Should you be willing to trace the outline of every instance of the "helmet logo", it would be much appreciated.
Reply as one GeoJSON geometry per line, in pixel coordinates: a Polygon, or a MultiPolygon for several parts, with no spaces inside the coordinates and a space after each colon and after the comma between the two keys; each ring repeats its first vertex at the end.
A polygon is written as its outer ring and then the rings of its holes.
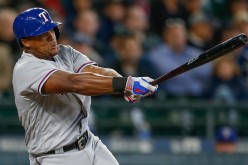
{"type": "Polygon", "coordinates": [[[40,13],[39,16],[40,17],[44,19],[44,22],[48,22],[50,20],[48,19],[47,19],[46,15],[46,11],[45,13],[44,11],[40,13]]]}

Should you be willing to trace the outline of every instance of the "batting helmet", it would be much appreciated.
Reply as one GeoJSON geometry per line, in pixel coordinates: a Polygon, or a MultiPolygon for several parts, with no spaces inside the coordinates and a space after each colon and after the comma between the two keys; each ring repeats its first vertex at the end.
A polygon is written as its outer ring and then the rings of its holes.
{"type": "Polygon", "coordinates": [[[45,9],[41,8],[31,8],[19,14],[15,19],[13,25],[13,30],[15,34],[17,40],[21,47],[22,46],[21,39],[24,38],[33,36],[37,36],[42,34],[52,29],[55,31],[56,38],[58,39],[60,34],[57,26],[61,24],[60,22],[54,22],[51,18],[49,14],[45,9]]]}

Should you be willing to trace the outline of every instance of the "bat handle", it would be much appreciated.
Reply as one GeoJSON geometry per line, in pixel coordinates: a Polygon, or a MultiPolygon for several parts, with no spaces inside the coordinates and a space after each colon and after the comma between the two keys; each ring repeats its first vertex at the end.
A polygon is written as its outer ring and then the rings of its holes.
{"type": "Polygon", "coordinates": [[[156,80],[155,80],[151,82],[149,83],[154,86],[158,84],[156,80]]]}
{"type": "Polygon", "coordinates": [[[170,78],[167,76],[160,76],[160,77],[150,82],[151,85],[155,86],[164,81],[170,78]]]}

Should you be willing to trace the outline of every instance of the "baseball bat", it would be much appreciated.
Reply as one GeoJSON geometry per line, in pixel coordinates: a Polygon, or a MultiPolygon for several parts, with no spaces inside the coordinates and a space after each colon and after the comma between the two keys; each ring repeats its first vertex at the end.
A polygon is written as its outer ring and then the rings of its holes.
{"type": "Polygon", "coordinates": [[[221,43],[212,48],[209,49],[198,56],[193,58],[184,64],[165,74],[159,77],[150,83],[153,85],[156,85],[167,80],[172,78],[178,75],[190,70],[207,63],[214,60],[239,48],[245,45],[247,45],[246,44],[248,40],[247,36],[244,34],[242,33],[221,43]]]}

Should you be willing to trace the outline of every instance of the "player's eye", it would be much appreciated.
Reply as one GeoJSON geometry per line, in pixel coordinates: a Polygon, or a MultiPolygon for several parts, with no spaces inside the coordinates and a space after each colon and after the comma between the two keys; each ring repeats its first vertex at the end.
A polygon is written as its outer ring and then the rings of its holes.
{"type": "Polygon", "coordinates": [[[48,31],[38,36],[43,37],[50,35],[49,34],[49,33],[53,33],[53,29],[52,29],[48,31]]]}

